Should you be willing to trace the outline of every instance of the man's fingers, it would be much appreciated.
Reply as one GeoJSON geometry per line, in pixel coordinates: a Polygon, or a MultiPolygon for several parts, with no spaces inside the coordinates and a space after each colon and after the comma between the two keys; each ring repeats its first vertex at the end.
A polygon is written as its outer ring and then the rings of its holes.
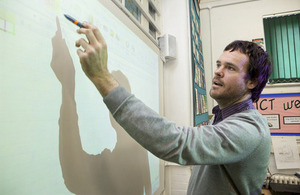
{"type": "Polygon", "coordinates": [[[84,63],[85,65],[84,61],[85,62],[87,58],[87,54],[83,51],[81,49],[77,49],[77,55],[79,56],[80,62],[82,64],[82,68],[84,63]]]}
{"type": "Polygon", "coordinates": [[[98,28],[94,27],[93,30],[94,33],[97,40],[102,44],[106,44],[105,41],[105,40],[100,31],[98,28]]]}
{"type": "Polygon", "coordinates": [[[84,55],[84,51],[80,50],[82,49],[77,49],[77,53],[80,58],[84,55]]]}
{"type": "Polygon", "coordinates": [[[92,29],[93,32],[97,40],[102,44],[106,44],[105,41],[105,40],[99,29],[93,25],[89,23],[85,23],[87,22],[83,23],[85,24],[85,26],[91,29],[92,29]]]}
{"type": "Polygon", "coordinates": [[[97,44],[97,40],[92,30],[93,29],[85,28],[81,28],[76,31],[80,34],[85,34],[90,44],[93,45],[97,44]]]}
{"type": "Polygon", "coordinates": [[[75,45],[77,46],[75,47],[80,47],[80,45],[83,49],[88,50],[90,46],[88,42],[87,44],[87,41],[85,39],[81,38],[82,39],[77,40],[75,45]]]}
{"type": "MultiPolygon", "coordinates": [[[[103,36],[98,28],[91,24],[87,22],[83,22],[82,24],[85,29],[91,29],[96,39],[97,40],[102,44],[106,44],[103,36]]],[[[78,28],[78,33],[80,33],[83,31],[79,29],[78,28]]]]}
{"type": "Polygon", "coordinates": [[[86,24],[88,23],[83,23],[85,24],[84,27],[85,28],[81,28],[76,31],[80,34],[85,34],[88,40],[91,45],[96,45],[97,43],[97,38],[96,38],[92,28],[92,26],[88,25],[86,24]]]}

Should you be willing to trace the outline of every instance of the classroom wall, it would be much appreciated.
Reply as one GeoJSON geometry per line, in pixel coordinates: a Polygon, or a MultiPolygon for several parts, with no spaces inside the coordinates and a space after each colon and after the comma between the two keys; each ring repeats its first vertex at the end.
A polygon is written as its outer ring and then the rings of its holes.
{"type": "MultiPolygon", "coordinates": [[[[215,61],[217,60],[225,46],[232,41],[238,39],[247,40],[251,41],[252,39],[264,37],[262,18],[264,15],[292,11],[300,9],[300,0],[205,0],[201,0],[200,8],[201,28],[203,47],[203,52],[206,78],[207,90],[211,88],[211,82],[213,74],[215,61]]],[[[169,34],[176,36],[177,48],[177,59],[168,61],[164,65],[164,113],[167,118],[174,121],[179,125],[193,125],[192,112],[193,105],[192,98],[192,88],[190,52],[190,38],[188,2],[184,1],[164,0],[162,3],[162,35],[169,34]]],[[[286,85],[267,86],[263,93],[269,93],[281,91],[297,92],[298,85],[293,85],[290,84],[286,85]]],[[[211,114],[211,110],[216,104],[208,95],[208,106],[209,114],[211,114]]]]}
{"type": "MultiPolygon", "coordinates": [[[[201,2],[200,14],[202,34],[204,54],[204,61],[206,69],[206,76],[208,88],[210,88],[211,84],[210,80],[211,80],[215,68],[214,64],[226,45],[232,41],[238,39],[251,41],[256,38],[264,38],[263,23],[262,16],[273,14],[298,10],[300,9],[300,0],[221,0],[217,1],[203,0],[201,2]]],[[[267,88],[263,93],[277,93],[283,86],[276,87],[272,86],[267,88]]],[[[284,86],[286,92],[294,92],[299,85],[296,86],[290,85],[284,86]]],[[[216,103],[210,99],[208,105],[209,103],[210,108],[216,105],[216,103]]]]}
{"type": "Polygon", "coordinates": [[[162,35],[167,34],[172,35],[176,37],[176,41],[177,47],[176,46],[177,54],[176,59],[168,61],[164,64],[164,101],[164,113],[166,117],[170,120],[175,121],[179,125],[192,125],[193,121],[192,114],[192,99],[191,78],[190,53],[190,48],[189,41],[190,43],[189,29],[188,1],[184,1],[164,0],[162,3],[162,20],[163,30],[162,35]]]}
{"type": "MultiPolygon", "coordinates": [[[[211,86],[211,81],[213,74],[215,62],[218,58],[225,46],[230,42],[237,39],[250,40],[264,37],[262,17],[270,14],[300,10],[300,0],[294,0],[201,0],[200,7],[201,29],[203,45],[205,71],[207,88],[209,90],[211,86]]],[[[192,125],[192,103],[191,67],[190,58],[190,44],[189,27],[188,2],[169,0],[164,0],[162,4],[163,31],[162,34],[171,34],[175,36],[177,40],[177,58],[164,64],[164,113],[167,118],[174,121],[179,125],[192,125]]],[[[166,171],[166,194],[185,194],[190,173],[190,167],[178,167],[174,165],[167,164],[166,171]]],[[[289,84],[287,85],[271,85],[267,86],[263,93],[284,93],[299,92],[299,84],[289,84]]],[[[217,104],[208,96],[208,106],[209,114],[211,114],[211,109],[217,104]]],[[[270,160],[271,171],[278,171],[275,167],[274,157],[272,156],[270,160]]]]}

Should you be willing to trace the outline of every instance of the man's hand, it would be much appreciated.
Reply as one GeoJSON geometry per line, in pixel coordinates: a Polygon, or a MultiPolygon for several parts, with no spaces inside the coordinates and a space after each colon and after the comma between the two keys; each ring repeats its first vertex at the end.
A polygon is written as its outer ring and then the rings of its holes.
{"type": "Polygon", "coordinates": [[[103,97],[104,97],[111,91],[119,85],[109,72],[107,66],[107,61],[108,57],[107,52],[107,46],[105,41],[103,37],[98,28],[86,22],[82,24],[84,28],[81,28],[76,31],[80,34],[85,34],[88,41],[82,38],[76,41],[76,47],[81,47],[85,50],[79,49],[77,51],[80,61],[83,70],[87,76],[95,85],[103,97]]]}

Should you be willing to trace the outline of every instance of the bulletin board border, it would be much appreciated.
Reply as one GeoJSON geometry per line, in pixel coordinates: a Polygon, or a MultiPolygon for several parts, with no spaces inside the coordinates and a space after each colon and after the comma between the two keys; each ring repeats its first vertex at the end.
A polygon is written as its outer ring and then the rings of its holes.
{"type": "Polygon", "coordinates": [[[271,133],[271,136],[300,136],[300,133],[271,133]]]}
{"type": "MultiPolygon", "coordinates": [[[[261,97],[267,97],[265,98],[270,97],[287,97],[300,96],[300,93],[282,93],[278,94],[261,94],[260,98],[261,97]]],[[[271,133],[271,136],[300,136],[300,133],[271,133]]]]}
{"type": "Polygon", "coordinates": [[[282,93],[278,94],[261,94],[260,97],[287,97],[300,96],[300,93],[282,93]]]}

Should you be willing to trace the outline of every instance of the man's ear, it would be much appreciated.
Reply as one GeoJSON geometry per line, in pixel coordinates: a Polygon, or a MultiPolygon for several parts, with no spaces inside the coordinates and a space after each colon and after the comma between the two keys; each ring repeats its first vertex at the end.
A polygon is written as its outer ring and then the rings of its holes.
{"type": "Polygon", "coordinates": [[[247,88],[251,90],[256,87],[258,83],[257,79],[253,80],[250,80],[250,78],[247,82],[247,88]]]}

